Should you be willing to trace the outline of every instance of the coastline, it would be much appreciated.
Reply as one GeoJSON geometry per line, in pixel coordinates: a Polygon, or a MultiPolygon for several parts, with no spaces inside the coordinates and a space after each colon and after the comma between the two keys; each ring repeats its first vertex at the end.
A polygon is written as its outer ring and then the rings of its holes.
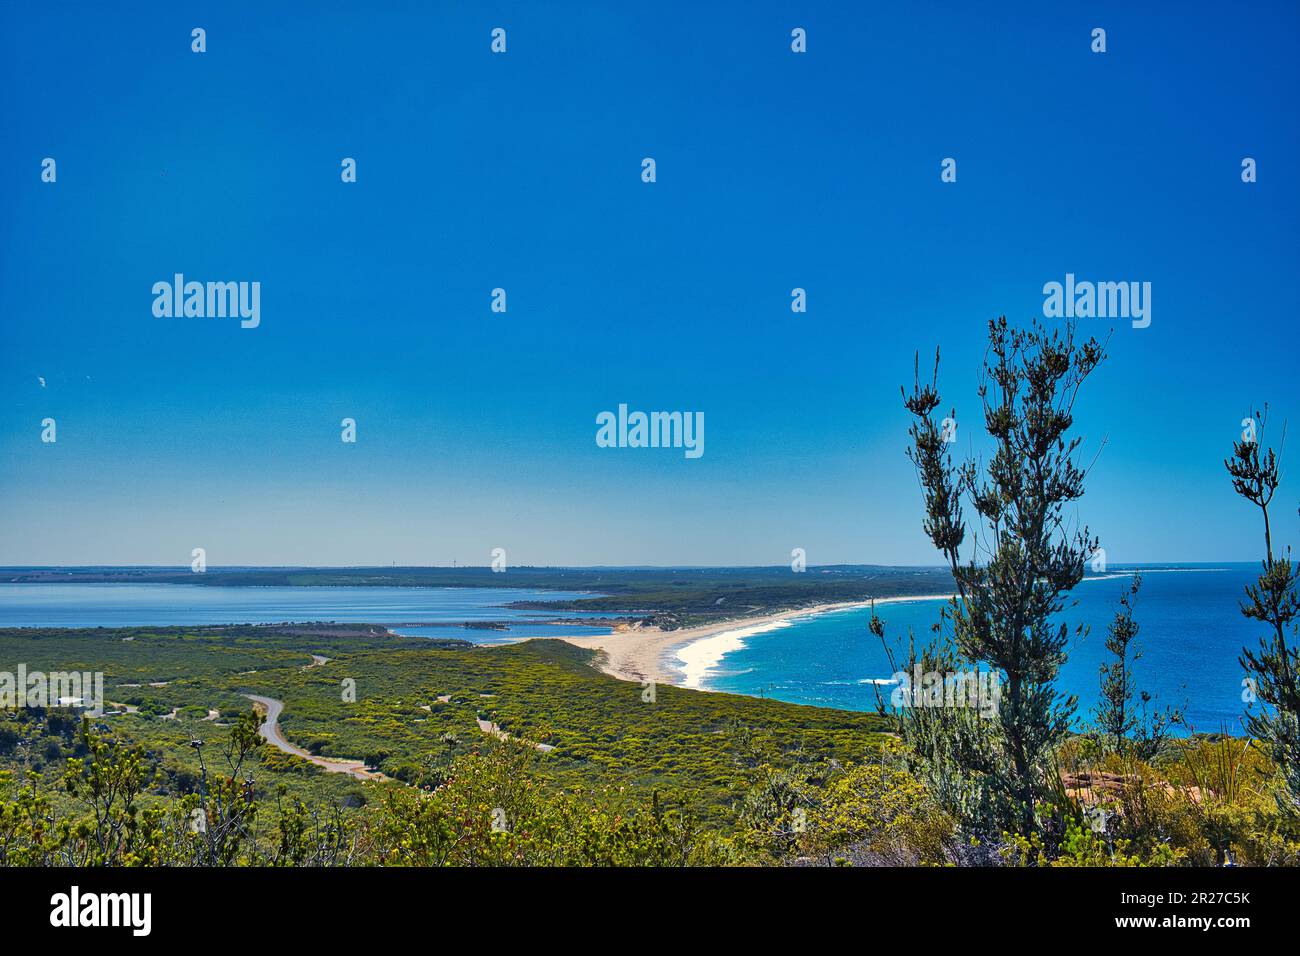
{"type": "MultiPolygon", "coordinates": [[[[942,594],[900,595],[861,601],[830,603],[758,616],[731,619],[698,627],[667,631],[658,628],[633,626],[606,635],[586,636],[556,636],[560,640],[602,653],[595,666],[602,672],[618,679],[635,682],[647,681],[701,689],[705,673],[728,653],[743,647],[746,638],[787,626],[795,620],[822,614],[905,602],[947,600],[956,595],[942,594]],[[684,653],[689,656],[684,660],[678,656],[684,653]]],[[[1084,578],[1083,582],[1097,582],[1132,577],[1133,569],[1095,574],[1084,578]]],[[[1160,568],[1142,569],[1142,574],[1182,571],[1222,571],[1219,567],[1201,568],[1160,568]]]]}
{"type": "Polygon", "coordinates": [[[601,652],[596,665],[603,673],[624,681],[660,683],[700,688],[703,672],[727,653],[740,647],[745,637],[786,626],[794,620],[827,613],[863,609],[871,606],[916,601],[949,600],[950,594],[887,596],[874,601],[840,602],[778,612],[773,614],[734,619],[691,628],[668,631],[653,627],[630,627],[607,635],[585,636],[562,636],[558,638],[574,645],[601,652]],[[677,655],[717,638],[730,638],[711,651],[698,652],[692,661],[691,674],[684,669],[677,655]]]}

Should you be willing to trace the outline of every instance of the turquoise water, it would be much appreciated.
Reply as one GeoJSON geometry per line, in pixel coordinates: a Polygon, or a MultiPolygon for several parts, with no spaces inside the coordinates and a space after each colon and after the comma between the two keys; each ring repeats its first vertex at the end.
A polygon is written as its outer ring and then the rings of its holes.
{"type": "MultiPolygon", "coordinates": [[[[174,584],[5,584],[0,584],[0,627],[24,626],[69,627],[303,622],[307,621],[360,622],[389,625],[397,634],[455,638],[482,644],[575,633],[607,634],[608,628],[542,624],[558,615],[502,607],[509,602],[540,600],[569,600],[591,596],[587,593],[496,588],[229,587],[174,584]],[[431,622],[465,622],[470,621],[502,621],[510,624],[507,631],[419,625],[431,622]]],[[[564,612],[564,618],[597,617],[593,614],[564,612]]]]}
{"type": "MultiPolygon", "coordinates": [[[[1256,647],[1261,626],[1243,617],[1238,609],[1244,585],[1258,574],[1258,565],[1219,565],[1217,570],[1188,566],[1181,570],[1145,571],[1135,611],[1143,657],[1135,663],[1136,682],[1168,703],[1186,703],[1186,715],[1196,730],[1241,729],[1243,672],[1237,660],[1243,645],[1256,647]]],[[[875,680],[888,680],[892,673],[880,641],[867,630],[867,611],[846,611],[797,619],[788,626],[745,637],[742,648],[723,655],[717,665],[704,672],[699,687],[749,694],[760,694],[786,701],[859,710],[876,709],[875,680]]],[[[1084,580],[1070,597],[1078,603],[1063,615],[1065,622],[1090,624],[1090,634],[1071,643],[1070,658],[1059,676],[1063,689],[1080,697],[1080,714],[1086,714],[1097,702],[1099,683],[1098,666],[1107,656],[1103,641],[1128,577],[1110,577],[1084,580]]],[[[877,612],[886,625],[886,639],[906,641],[908,627],[922,640],[938,617],[941,601],[883,604],[877,612]]],[[[888,701],[889,686],[879,688],[888,701]]]]}

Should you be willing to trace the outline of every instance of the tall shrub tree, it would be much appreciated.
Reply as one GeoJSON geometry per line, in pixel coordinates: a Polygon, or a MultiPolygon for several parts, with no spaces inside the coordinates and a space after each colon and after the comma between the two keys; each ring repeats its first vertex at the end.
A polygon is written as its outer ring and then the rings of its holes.
{"type": "Polygon", "coordinates": [[[1085,561],[1099,545],[1086,528],[1071,530],[1065,508],[1083,496],[1085,471],[1074,461],[1081,439],[1069,436],[1076,401],[1083,383],[1105,358],[1104,347],[1093,338],[1077,342],[1073,325],[1050,333],[1037,321],[1027,329],[1012,329],[1004,316],[989,323],[984,379],[979,388],[985,426],[996,450],[984,469],[973,458],[955,466],[949,451],[953,427],[939,418],[938,352],[932,382],[922,386],[918,368],[912,393],[903,392],[904,404],[913,417],[909,455],[916,468],[925,499],[924,530],[949,564],[958,592],[948,609],[953,644],[962,659],[990,664],[1005,676],[998,714],[984,744],[993,759],[986,761],[983,786],[996,798],[1011,826],[1025,836],[1037,830],[1035,805],[1045,795],[1053,750],[1065,734],[1078,701],[1057,691],[1056,677],[1067,656],[1069,626],[1056,620],[1069,591],[1083,578],[1085,561]]]}
{"type": "Polygon", "coordinates": [[[1256,696],[1268,707],[1247,712],[1247,730],[1267,746],[1285,781],[1286,801],[1292,811],[1300,811],[1300,688],[1297,675],[1300,670],[1300,637],[1296,620],[1300,615],[1300,566],[1291,561],[1289,548],[1274,550],[1270,507],[1280,481],[1278,458],[1272,448],[1261,454],[1261,445],[1268,406],[1255,413],[1259,432],[1250,427],[1233,446],[1233,455],[1224,461],[1237,494],[1257,507],[1262,515],[1265,555],[1257,582],[1246,587],[1246,598],[1241,605],[1242,614],[1267,626],[1256,651],[1244,647],[1240,662],[1252,682],[1256,696]]]}
{"type": "Polygon", "coordinates": [[[1121,595],[1120,607],[1108,629],[1105,645],[1113,659],[1100,665],[1100,699],[1094,713],[1104,743],[1108,743],[1117,754],[1150,761],[1157,755],[1173,726],[1182,720],[1181,711],[1170,709],[1151,711],[1154,698],[1148,691],[1137,688],[1132,666],[1143,656],[1136,641],[1140,628],[1134,617],[1134,605],[1141,586],[1141,576],[1135,572],[1129,585],[1121,595]]]}

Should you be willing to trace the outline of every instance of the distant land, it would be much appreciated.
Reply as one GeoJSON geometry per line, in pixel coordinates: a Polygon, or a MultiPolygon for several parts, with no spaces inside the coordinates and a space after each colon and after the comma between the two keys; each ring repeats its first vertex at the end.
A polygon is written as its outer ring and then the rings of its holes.
{"type": "Polygon", "coordinates": [[[17,584],[91,583],[172,584],[230,587],[488,587],[595,592],[593,597],[573,600],[515,602],[512,607],[554,611],[586,611],[640,616],[665,629],[837,603],[866,601],[875,598],[950,593],[954,586],[947,568],[862,565],[814,566],[796,574],[789,566],[722,568],[571,568],[515,567],[496,573],[488,567],[366,567],[344,568],[279,567],[210,567],[200,574],[183,567],[142,566],[28,567],[0,568],[0,581],[17,584]]]}

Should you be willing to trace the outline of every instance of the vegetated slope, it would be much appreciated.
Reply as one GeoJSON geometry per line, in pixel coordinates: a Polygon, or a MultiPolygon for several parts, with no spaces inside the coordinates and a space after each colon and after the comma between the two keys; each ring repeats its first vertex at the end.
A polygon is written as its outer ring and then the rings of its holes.
{"type": "MultiPolygon", "coordinates": [[[[589,666],[594,653],[553,639],[490,647],[378,636],[359,624],[353,634],[323,635],[259,627],[0,630],[0,661],[25,661],[29,670],[103,670],[106,698],[136,709],[100,720],[114,732],[146,746],[172,778],[187,786],[197,766],[190,740],[208,740],[215,755],[228,732],[222,723],[251,705],[242,695],[251,692],[284,701],[283,733],[296,744],[322,756],[363,759],[407,783],[434,784],[453,758],[485,744],[478,720],[494,723],[511,736],[552,748],[539,756],[539,770],[558,787],[624,786],[695,806],[708,818],[721,819],[743,790],[744,765],[739,753],[746,738],[759,737],[773,751],[857,760],[867,756],[883,722],[875,715],[801,706],[769,700],[618,681],[589,666]],[[326,664],[308,667],[311,652],[330,658],[326,664]],[[223,718],[205,720],[214,708],[223,718]]],[[[358,783],[327,779],[303,761],[278,753],[264,755],[259,788],[270,792],[279,781],[332,796],[361,794],[358,783]]],[[[56,770],[61,756],[50,746],[42,759],[56,770]]]]}

